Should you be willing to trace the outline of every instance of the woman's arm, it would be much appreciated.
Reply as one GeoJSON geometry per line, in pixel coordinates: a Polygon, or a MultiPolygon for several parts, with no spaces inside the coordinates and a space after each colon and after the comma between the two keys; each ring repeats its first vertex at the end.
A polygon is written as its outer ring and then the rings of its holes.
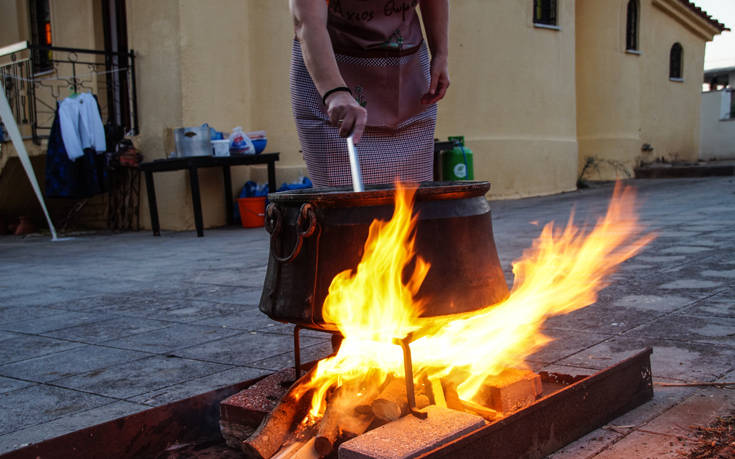
{"type": "Polygon", "coordinates": [[[431,79],[429,91],[422,98],[422,103],[427,104],[435,103],[443,98],[450,83],[448,68],[448,39],[449,17],[449,0],[421,0],[420,7],[423,21],[431,53],[431,79]]]}
{"type": "MultiPolygon", "coordinates": [[[[346,85],[339,71],[327,29],[327,3],[323,0],[290,0],[290,8],[294,20],[296,36],[300,43],[305,64],[317,89],[321,95],[334,88],[346,85]]],[[[326,100],[327,112],[331,122],[340,127],[340,135],[345,137],[352,133],[357,144],[363,132],[367,117],[367,112],[348,92],[338,91],[329,95],[326,100]]]]}

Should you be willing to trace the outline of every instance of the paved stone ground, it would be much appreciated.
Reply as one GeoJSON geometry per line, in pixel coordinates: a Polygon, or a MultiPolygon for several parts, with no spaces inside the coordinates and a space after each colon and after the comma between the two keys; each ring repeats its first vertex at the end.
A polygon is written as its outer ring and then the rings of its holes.
{"type": "MultiPolygon", "coordinates": [[[[52,243],[45,237],[0,236],[0,452],[271,372],[291,364],[290,326],[274,323],[257,310],[268,250],[266,231],[231,228],[205,231],[205,238],[195,238],[194,232],[168,233],[157,239],[148,232],[80,236],[72,240],[52,243]]],[[[557,339],[530,358],[532,366],[574,374],[588,374],[611,365],[646,346],[653,346],[652,364],[655,382],[735,381],[735,180],[731,178],[630,181],[640,191],[642,220],[660,235],[643,253],[623,265],[594,306],[548,321],[544,332],[557,339]]],[[[656,386],[654,400],[561,450],[555,457],[673,457],[691,445],[692,424],[703,424],[735,408],[733,389],[656,386]]],[[[578,221],[592,221],[605,210],[613,186],[606,185],[589,190],[547,197],[493,203],[495,238],[508,279],[512,280],[510,265],[533,240],[547,221],[565,222],[574,207],[578,221]]],[[[308,331],[303,339],[305,359],[323,356],[329,349],[328,337],[308,331]]]]}

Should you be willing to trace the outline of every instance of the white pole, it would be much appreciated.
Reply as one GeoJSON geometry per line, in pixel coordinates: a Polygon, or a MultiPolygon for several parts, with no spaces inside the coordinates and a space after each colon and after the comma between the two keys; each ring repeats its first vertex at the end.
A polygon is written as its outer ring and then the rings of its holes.
{"type": "Polygon", "coordinates": [[[58,240],[55,228],[50,217],[27,152],[23,141],[5,94],[5,89],[0,81],[0,116],[6,128],[20,160],[30,181],[32,186],[45,214],[52,236],[53,241],[58,240]]]}

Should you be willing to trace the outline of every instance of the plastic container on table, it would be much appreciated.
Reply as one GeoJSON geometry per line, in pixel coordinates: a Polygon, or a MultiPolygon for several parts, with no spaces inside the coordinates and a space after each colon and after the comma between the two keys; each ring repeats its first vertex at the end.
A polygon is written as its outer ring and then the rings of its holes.
{"type": "Polygon", "coordinates": [[[212,140],[211,143],[214,157],[226,157],[230,155],[229,147],[231,142],[227,139],[223,139],[221,140],[212,140]]]}

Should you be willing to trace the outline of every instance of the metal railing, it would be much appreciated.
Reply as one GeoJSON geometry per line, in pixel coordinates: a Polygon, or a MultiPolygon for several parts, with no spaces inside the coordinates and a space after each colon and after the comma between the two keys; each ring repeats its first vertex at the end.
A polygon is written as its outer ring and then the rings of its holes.
{"type": "Polygon", "coordinates": [[[133,135],[139,133],[135,70],[135,55],[133,49],[126,53],[87,49],[31,45],[27,41],[0,48],[0,80],[5,88],[8,99],[24,138],[31,139],[37,144],[49,135],[58,103],[66,97],[84,91],[89,91],[96,95],[104,124],[124,134],[133,135]],[[46,68],[40,68],[40,53],[44,53],[46,68]]]}

